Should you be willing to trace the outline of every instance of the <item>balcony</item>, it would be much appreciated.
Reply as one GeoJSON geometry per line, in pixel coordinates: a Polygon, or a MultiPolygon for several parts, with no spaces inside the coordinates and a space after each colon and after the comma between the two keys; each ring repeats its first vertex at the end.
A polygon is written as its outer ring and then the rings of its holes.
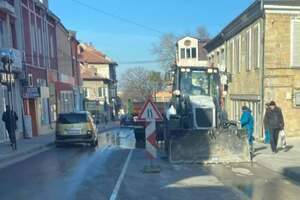
{"type": "Polygon", "coordinates": [[[6,0],[0,0],[0,10],[1,10],[7,13],[11,14],[15,14],[15,9],[13,5],[8,2],[10,1],[6,0]]]}
{"type": "MultiPolygon", "coordinates": [[[[8,48],[0,48],[0,57],[7,55],[11,58],[13,62],[11,66],[12,67],[12,71],[17,72],[22,72],[22,56],[21,51],[17,50],[18,49],[8,48]]],[[[4,70],[2,61],[1,63],[0,61],[0,70],[4,70]]]]}

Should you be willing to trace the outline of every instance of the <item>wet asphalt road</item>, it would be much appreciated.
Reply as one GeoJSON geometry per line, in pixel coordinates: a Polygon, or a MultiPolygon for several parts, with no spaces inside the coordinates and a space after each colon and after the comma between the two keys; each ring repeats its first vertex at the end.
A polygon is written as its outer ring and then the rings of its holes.
{"type": "Polygon", "coordinates": [[[100,145],[95,149],[82,145],[51,149],[35,156],[0,170],[0,200],[38,200],[42,199],[57,200],[81,199],[86,200],[112,200],[116,199],[125,200],[158,200],[165,199],[178,200],[187,199],[191,200],[208,199],[222,199],[231,200],[238,199],[277,200],[285,199],[294,200],[299,199],[300,185],[257,165],[252,166],[248,164],[199,166],[200,165],[172,165],[162,159],[155,162],[161,166],[161,174],[144,174],[140,171],[148,163],[145,159],[145,152],[141,149],[134,149],[135,145],[134,136],[130,129],[116,129],[99,135],[100,145]]]}

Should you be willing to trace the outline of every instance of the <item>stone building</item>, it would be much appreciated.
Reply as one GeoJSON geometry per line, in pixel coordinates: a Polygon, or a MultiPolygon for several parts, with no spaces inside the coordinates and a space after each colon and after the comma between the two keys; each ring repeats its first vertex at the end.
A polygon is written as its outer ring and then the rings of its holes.
{"type": "Polygon", "coordinates": [[[84,96],[85,97],[84,104],[84,109],[96,115],[99,114],[104,115],[108,120],[116,116],[117,92],[116,67],[117,63],[102,53],[95,49],[92,45],[86,44],[80,44],[79,51],[79,56],[81,71],[82,84],[84,96]]]}
{"type": "Polygon", "coordinates": [[[251,108],[255,118],[256,129],[255,131],[256,137],[263,137],[263,127],[262,122],[266,103],[273,100],[282,108],[286,123],[286,132],[288,136],[300,136],[300,124],[297,116],[300,116],[300,10],[300,0],[294,0],[287,1],[283,0],[265,0],[263,5],[261,1],[256,1],[222,30],[216,37],[205,46],[209,53],[209,66],[213,66],[225,69],[228,79],[228,93],[226,99],[226,108],[231,119],[238,120],[241,114],[241,108],[244,104],[251,108]]]}

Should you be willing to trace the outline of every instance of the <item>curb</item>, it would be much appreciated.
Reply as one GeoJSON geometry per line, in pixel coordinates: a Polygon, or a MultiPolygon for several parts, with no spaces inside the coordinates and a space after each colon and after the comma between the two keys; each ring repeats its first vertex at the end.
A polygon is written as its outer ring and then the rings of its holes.
{"type": "Polygon", "coordinates": [[[33,148],[29,149],[25,151],[21,151],[14,155],[6,157],[2,159],[0,159],[0,164],[10,161],[12,161],[19,158],[36,152],[45,148],[49,148],[54,146],[56,144],[53,142],[49,142],[48,144],[44,145],[37,146],[33,148]]]}

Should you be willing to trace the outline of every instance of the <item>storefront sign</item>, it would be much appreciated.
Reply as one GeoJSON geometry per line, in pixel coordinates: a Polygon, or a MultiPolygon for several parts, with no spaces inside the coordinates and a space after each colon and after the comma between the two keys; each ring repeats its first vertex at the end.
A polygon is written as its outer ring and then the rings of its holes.
{"type": "Polygon", "coordinates": [[[40,97],[40,93],[38,88],[36,87],[24,87],[23,99],[24,98],[31,99],[35,98],[40,97]]]}
{"type": "Polygon", "coordinates": [[[10,73],[1,72],[0,75],[0,80],[2,84],[8,84],[10,80],[12,84],[13,83],[15,82],[15,78],[13,73],[8,74],[10,73]]]}

